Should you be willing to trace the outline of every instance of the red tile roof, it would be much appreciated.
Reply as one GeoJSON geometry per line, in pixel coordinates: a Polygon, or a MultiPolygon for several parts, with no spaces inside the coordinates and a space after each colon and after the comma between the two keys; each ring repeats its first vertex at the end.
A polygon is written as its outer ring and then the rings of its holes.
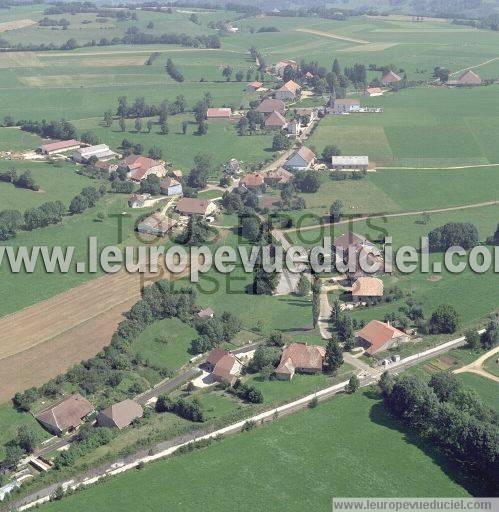
{"type": "Polygon", "coordinates": [[[100,412],[98,416],[98,423],[102,422],[106,426],[108,422],[120,429],[124,428],[131,424],[133,420],[142,417],[143,413],[143,408],[133,400],[127,399],[114,404],[100,412]]]}
{"type": "Polygon", "coordinates": [[[93,405],[78,392],[54,404],[36,415],[36,419],[54,431],[59,432],[64,432],[70,429],[75,428],[82,424],[84,418],[91,413],[94,409],[93,405]]]}
{"type": "Polygon", "coordinates": [[[298,94],[296,93],[301,89],[300,85],[293,81],[294,80],[290,80],[284,84],[280,89],[277,90],[281,91],[290,92],[294,94],[298,94]]]}
{"type": "Polygon", "coordinates": [[[211,365],[215,366],[221,358],[229,354],[229,351],[216,347],[209,352],[206,362],[211,365]]]}
{"type": "Polygon", "coordinates": [[[260,81],[256,81],[249,83],[247,87],[250,88],[252,88],[256,90],[263,86],[263,83],[259,82],[260,81]]]}
{"type": "Polygon", "coordinates": [[[231,108],[208,108],[207,111],[207,117],[208,119],[213,118],[228,118],[230,117],[232,113],[231,108]]]}
{"type": "Polygon", "coordinates": [[[316,156],[313,152],[313,151],[308,148],[304,146],[302,146],[297,152],[298,155],[305,160],[308,164],[312,163],[316,156]]]}
{"type": "Polygon", "coordinates": [[[70,139],[72,140],[66,140],[45,144],[41,146],[41,150],[44,152],[48,152],[60,150],[66,148],[70,148],[78,146],[82,145],[80,144],[82,143],[74,139],[70,139]]]}
{"type": "Polygon", "coordinates": [[[211,203],[210,200],[199,199],[193,198],[188,198],[184,197],[178,201],[176,208],[180,213],[189,214],[206,215],[207,210],[211,203]]]}
{"type": "Polygon", "coordinates": [[[461,84],[479,85],[482,83],[482,79],[475,72],[471,70],[467,70],[459,77],[458,82],[461,84]]]}
{"type": "Polygon", "coordinates": [[[281,114],[285,114],[285,105],[283,101],[278,99],[265,99],[260,103],[256,109],[257,112],[264,113],[271,113],[275,111],[281,114]]]}
{"type": "Polygon", "coordinates": [[[389,71],[382,77],[381,82],[382,84],[386,84],[398,82],[402,80],[402,79],[399,75],[392,71],[389,71]]]}
{"type": "Polygon", "coordinates": [[[370,347],[365,351],[372,355],[379,351],[386,343],[395,338],[406,336],[403,332],[388,324],[377,320],[372,320],[362,329],[356,334],[370,344],[370,347]]]}
{"type": "Polygon", "coordinates": [[[292,343],[284,348],[279,365],[276,370],[276,373],[292,373],[292,367],[299,370],[301,369],[305,370],[320,371],[322,370],[323,362],[325,355],[325,349],[320,346],[310,345],[299,343],[292,343]]]}
{"type": "Polygon", "coordinates": [[[283,127],[288,124],[287,123],[287,122],[283,115],[278,112],[274,111],[269,115],[265,121],[265,126],[270,127],[283,127]]]}
{"type": "Polygon", "coordinates": [[[264,183],[264,178],[262,174],[255,172],[254,173],[250,173],[246,175],[240,180],[240,184],[248,188],[254,188],[262,186],[264,183]]]}
{"type": "Polygon", "coordinates": [[[129,155],[123,160],[121,165],[129,170],[131,174],[131,179],[138,181],[140,181],[143,177],[151,168],[156,166],[161,165],[158,161],[141,155],[129,155]]]}

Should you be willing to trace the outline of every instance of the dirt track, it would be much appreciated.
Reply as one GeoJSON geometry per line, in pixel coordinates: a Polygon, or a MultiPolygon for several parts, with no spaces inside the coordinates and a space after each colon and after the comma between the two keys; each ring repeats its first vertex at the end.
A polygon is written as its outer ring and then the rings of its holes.
{"type": "Polygon", "coordinates": [[[370,42],[365,40],[357,39],[346,36],[339,34],[310,29],[299,28],[294,30],[299,32],[303,32],[311,34],[335,39],[350,42],[361,44],[369,44],[370,42]]]}
{"type": "MultiPolygon", "coordinates": [[[[139,274],[120,273],[113,275],[107,275],[96,279],[12,315],[0,318],[1,341],[0,346],[0,403],[6,402],[17,392],[32,386],[40,385],[61,373],[74,364],[91,357],[108,344],[113,333],[123,314],[140,297],[141,281],[139,274]]],[[[146,277],[156,280],[162,277],[168,279],[181,277],[166,274],[146,277]]]]}

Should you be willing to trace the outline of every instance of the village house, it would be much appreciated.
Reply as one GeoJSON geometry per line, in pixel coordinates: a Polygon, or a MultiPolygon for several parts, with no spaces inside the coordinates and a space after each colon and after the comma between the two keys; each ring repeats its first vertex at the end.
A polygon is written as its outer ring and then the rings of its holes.
{"type": "Polygon", "coordinates": [[[285,129],[288,125],[288,123],[284,116],[278,112],[274,111],[267,117],[264,124],[266,128],[271,129],[285,129]]]}
{"type": "Polygon", "coordinates": [[[208,108],[207,111],[207,119],[210,120],[219,121],[230,120],[231,116],[232,116],[232,112],[231,108],[227,108],[223,107],[224,108],[208,108]]]}
{"type": "Polygon", "coordinates": [[[299,118],[304,123],[308,124],[314,121],[318,117],[318,113],[317,109],[309,107],[300,107],[292,109],[295,115],[295,116],[299,118]]]}
{"type": "Polygon", "coordinates": [[[254,172],[245,175],[239,182],[239,186],[244,188],[248,190],[260,190],[264,185],[264,176],[260,173],[254,172]]]}
{"type": "Polygon", "coordinates": [[[98,413],[97,420],[98,426],[102,427],[123,429],[131,424],[134,420],[143,417],[143,408],[133,400],[127,399],[120,402],[116,403],[98,413]]]}
{"type": "Polygon", "coordinates": [[[300,98],[301,94],[301,89],[300,85],[295,82],[291,80],[275,91],[274,96],[277,100],[278,99],[285,101],[292,101],[300,98]]]}
{"type": "Polygon", "coordinates": [[[384,86],[390,85],[394,83],[400,82],[402,79],[400,76],[393,71],[389,70],[385,75],[384,74],[380,81],[382,85],[386,85],[384,86]]]}
{"type": "Polygon", "coordinates": [[[76,430],[94,410],[94,406],[85,398],[80,393],[76,393],[61,400],[40,412],[35,417],[42,425],[45,428],[53,434],[59,436],[76,430]]]}
{"type": "Polygon", "coordinates": [[[332,170],[356,170],[367,171],[369,167],[369,160],[368,156],[332,156],[331,165],[332,170]]]}
{"type": "Polygon", "coordinates": [[[203,199],[189,198],[183,197],[185,198],[180,199],[176,206],[176,211],[182,215],[192,216],[193,215],[199,215],[204,217],[215,214],[217,212],[217,208],[214,202],[209,200],[203,199]]]}
{"type": "Polygon", "coordinates": [[[308,170],[315,163],[316,156],[308,147],[302,146],[299,150],[293,153],[283,166],[284,168],[294,170],[292,171],[308,170]]]}
{"type": "Polygon", "coordinates": [[[168,196],[177,195],[182,195],[183,190],[181,184],[175,179],[171,177],[167,177],[161,181],[160,185],[161,193],[168,196]]]}
{"type": "Polygon", "coordinates": [[[477,86],[482,85],[482,79],[475,72],[471,70],[467,70],[459,76],[458,80],[451,80],[447,82],[447,85],[460,87],[461,86],[477,86]]]}
{"type": "Polygon", "coordinates": [[[296,372],[301,373],[313,374],[320,373],[323,368],[325,353],[324,347],[299,343],[292,343],[284,348],[279,365],[275,371],[276,378],[280,380],[291,380],[296,372]]]}
{"type": "Polygon", "coordinates": [[[133,194],[128,201],[128,203],[129,207],[134,208],[143,208],[145,205],[147,200],[151,199],[151,195],[147,193],[143,194],[133,194]]]}
{"type": "Polygon", "coordinates": [[[265,184],[271,186],[276,187],[274,186],[284,185],[290,182],[293,178],[293,174],[281,167],[271,171],[264,175],[264,180],[265,184]]]}
{"type": "Polygon", "coordinates": [[[293,119],[288,123],[286,128],[287,132],[295,138],[296,138],[302,133],[302,129],[301,124],[298,119],[293,119]]]}
{"type": "Polygon", "coordinates": [[[387,323],[376,320],[372,320],[356,334],[358,343],[366,348],[366,354],[373,355],[381,351],[387,350],[409,340],[409,336],[405,333],[387,323]]]}
{"type": "Polygon", "coordinates": [[[137,231],[144,234],[152,235],[160,237],[164,237],[177,223],[177,221],[158,212],[151,215],[145,219],[137,225],[137,231]]]}
{"type": "Polygon", "coordinates": [[[361,277],[370,276],[375,273],[375,266],[380,266],[378,272],[383,272],[383,260],[381,250],[365,237],[356,233],[350,231],[335,238],[332,245],[335,249],[336,261],[337,264],[342,263],[348,266],[347,273],[348,279],[352,281],[361,277]]]}
{"type": "Polygon", "coordinates": [[[280,77],[282,77],[286,68],[289,66],[294,70],[296,71],[298,68],[298,64],[293,60],[287,59],[289,60],[282,60],[276,63],[273,67],[273,72],[280,77]]]}
{"type": "Polygon", "coordinates": [[[381,279],[374,277],[369,277],[358,277],[353,284],[351,292],[353,301],[356,302],[360,302],[371,299],[379,298],[383,296],[383,283],[381,279]]]}
{"type": "Polygon", "coordinates": [[[237,174],[240,170],[240,163],[236,158],[232,158],[225,164],[224,169],[225,173],[226,173],[232,176],[233,175],[237,174]]]}
{"type": "Polygon", "coordinates": [[[40,146],[37,150],[40,153],[48,156],[78,149],[82,146],[82,143],[73,139],[67,140],[48,143],[40,146]]]}
{"type": "Polygon", "coordinates": [[[374,87],[370,88],[367,88],[364,94],[365,96],[370,97],[376,97],[381,96],[384,94],[384,90],[378,87],[374,87]]]}
{"type": "Polygon", "coordinates": [[[106,172],[110,174],[117,171],[118,167],[119,167],[117,163],[108,162],[104,161],[99,161],[95,163],[94,167],[99,170],[102,171],[106,172]]]}
{"type": "Polygon", "coordinates": [[[284,115],[286,110],[285,105],[283,101],[278,99],[264,99],[257,107],[255,110],[258,112],[265,114],[270,114],[274,111],[284,115]]]}
{"type": "Polygon", "coordinates": [[[160,162],[150,158],[139,155],[129,155],[120,163],[119,168],[127,173],[127,177],[136,182],[139,182],[145,179],[150,175],[155,175],[161,178],[166,175],[166,170],[164,165],[160,162]]]}
{"type": "Polygon", "coordinates": [[[106,144],[100,144],[98,145],[90,146],[81,148],[76,150],[71,157],[74,162],[81,163],[88,163],[92,158],[96,158],[97,160],[106,161],[120,156],[109,148],[106,144]]]}
{"type": "Polygon", "coordinates": [[[242,366],[237,357],[228,351],[218,348],[214,348],[209,354],[205,366],[211,373],[213,379],[217,382],[225,383],[231,386],[234,385],[240,373],[242,366]]]}
{"type": "Polygon", "coordinates": [[[258,91],[263,85],[263,83],[258,81],[256,81],[249,83],[246,87],[246,92],[249,93],[253,93],[258,91]]]}
{"type": "Polygon", "coordinates": [[[171,170],[171,175],[178,180],[181,180],[183,176],[183,174],[181,170],[173,170],[172,172],[171,170]]]}
{"type": "Polygon", "coordinates": [[[360,109],[360,101],[357,99],[347,98],[342,99],[335,99],[333,106],[333,112],[338,114],[347,113],[358,112],[360,109]]]}

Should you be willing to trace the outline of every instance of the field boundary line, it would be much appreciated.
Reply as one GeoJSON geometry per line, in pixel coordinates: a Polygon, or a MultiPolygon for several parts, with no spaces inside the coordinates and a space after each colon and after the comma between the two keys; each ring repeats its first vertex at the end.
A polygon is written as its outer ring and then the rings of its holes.
{"type": "Polygon", "coordinates": [[[429,210],[423,210],[381,214],[371,215],[364,215],[364,216],[352,219],[348,219],[334,223],[314,224],[316,225],[306,226],[299,228],[292,228],[284,230],[280,231],[285,234],[300,231],[307,231],[328,226],[334,226],[371,219],[382,218],[392,218],[419,215],[426,213],[442,213],[450,211],[457,211],[462,210],[496,205],[499,204],[498,199],[485,202],[458,206],[429,210]]]}
{"type": "Polygon", "coordinates": [[[449,77],[450,76],[454,76],[462,72],[469,70],[475,69],[483,66],[493,62],[497,60],[499,60],[499,57],[494,57],[474,66],[464,68],[454,72],[450,73],[449,77]]]}
{"type": "Polygon", "coordinates": [[[418,167],[396,166],[381,166],[375,168],[378,170],[453,170],[468,169],[477,168],[498,167],[499,163],[491,163],[487,164],[480,164],[461,166],[436,167],[418,167]]]}
{"type": "Polygon", "coordinates": [[[371,44],[371,41],[357,39],[330,32],[326,32],[318,30],[311,29],[297,28],[295,31],[326,37],[343,41],[356,43],[361,44],[371,44]]]}

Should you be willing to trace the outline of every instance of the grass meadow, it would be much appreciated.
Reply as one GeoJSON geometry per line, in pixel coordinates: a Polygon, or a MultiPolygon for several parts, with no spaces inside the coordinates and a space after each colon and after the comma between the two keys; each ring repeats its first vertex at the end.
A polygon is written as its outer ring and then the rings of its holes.
{"type": "Polygon", "coordinates": [[[387,415],[378,398],[366,391],[353,396],[340,396],[319,406],[285,418],[247,433],[238,434],[199,451],[157,462],[138,471],[133,471],[77,493],[61,502],[53,502],[45,509],[55,512],[69,509],[76,512],[92,509],[98,512],[143,507],[146,500],[150,508],[161,508],[166,503],[171,511],[192,510],[196,508],[232,510],[236,495],[242,510],[276,510],[299,511],[306,507],[312,510],[326,510],[330,505],[332,496],[366,496],[375,497],[404,496],[467,496],[466,490],[454,480],[453,474],[432,452],[430,446],[422,444],[387,415]],[[351,475],[365,475],[358,479],[351,475]]]}

